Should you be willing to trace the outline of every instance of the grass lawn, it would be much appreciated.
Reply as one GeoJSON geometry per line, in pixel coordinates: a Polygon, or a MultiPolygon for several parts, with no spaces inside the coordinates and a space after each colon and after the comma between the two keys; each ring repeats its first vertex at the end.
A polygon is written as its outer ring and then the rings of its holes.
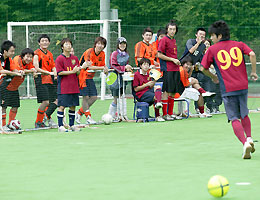
{"type": "MultiPolygon", "coordinates": [[[[260,187],[260,156],[258,152],[258,143],[256,143],[256,151],[253,155],[251,160],[242,160],[242,146],[233,133],[232,128],[225,115],[215,115],[211,118],[205,119],[193,118],[169,122],[129,123],[125,122],[94,126],[93,128],[86,128],[77,133],[58,133],[56,129],[30,132],[25,132],[20,135],[0,135],[0,200],[91,200],[168,200],[172,199],[185,200],[204,200],[215,199],[208,194],[207,183],[210,177],[218,174],[228,178],[230,185],[230,192],[222,199],[235,200],[254,200],[258,199],[257,191],[260,187]],[[237,183],[248,183],[243,185],[237,183]]],[[[17,117],[25,128],[33,127],[37,108],[36,100],[23,100],[17,117]]],[[[110,100],[102,101],[98,100],[93,107],[93,118],[99,120],[103,114],[107,112],[110,100]]],[[[250,117],[252,124],[252,132],[254,140],[259,140],[260,118],[260,113],[250,113],[250,117]]],[[[132,100],[128,100],[128,108],[129,118],[132,114],[132,100]]],[[[259,105],[259,99],[251,99],[249,105],[259,105]]]]}

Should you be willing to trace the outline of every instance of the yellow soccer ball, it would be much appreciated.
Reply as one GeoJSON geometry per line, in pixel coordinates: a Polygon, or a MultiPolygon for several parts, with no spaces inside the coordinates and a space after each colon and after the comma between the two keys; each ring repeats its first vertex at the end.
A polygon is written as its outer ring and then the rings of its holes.
{"type": "Polygon", "coordinates": [[[211,195],[215,197],[222,197],[226,195],[229,190],[229,184],[228,180],[224,177],[219,175],[214,175],[216,176],[211,177],[208,183],[208,190],[211,195]]]}

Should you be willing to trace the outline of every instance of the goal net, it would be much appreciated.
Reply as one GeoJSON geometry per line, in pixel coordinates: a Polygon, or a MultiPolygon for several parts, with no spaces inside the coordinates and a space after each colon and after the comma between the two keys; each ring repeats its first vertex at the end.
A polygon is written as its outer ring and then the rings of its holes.
{"type": "MultiPolygon", "coordinates": [[[[63,38],[67,37],[72,40],[75,54],[79,59],[85,50],[89,48],[93,47],[94,41],[96,37],[101,36],[107,39],[107,46],[104,50],[106,54],[106,64],[108,67],[109,61],[109,56],[111,52],[116,49],[116,42],[117,38],[121,36],[121,26],[120,24],[121,20],[82,20],[80,21],[63,21],[41,22],[8,22],[8,40],[13,41],[16,45],[16,55],[19,55],[23,49],[27,47],[35,50],[39,48],[38,41],[39,36],[43,34],[48,34],[50,38],[51,43],[48,49],[52,52],[55,60],[60,53],[61,55],[61,51],[59,43],[63,38]]],[[[25,80],[23,84],[19,87],[20,96],[26,98],[32,98],[36,96],[35,85],[32,77],[28,75],[25,80]]],[[[100,76],[95,77],[97,85],[98,92],[101,97],[101,99],[105,99],[106,89],[105,78],[103,73],[100,73],[100,76]]]]}

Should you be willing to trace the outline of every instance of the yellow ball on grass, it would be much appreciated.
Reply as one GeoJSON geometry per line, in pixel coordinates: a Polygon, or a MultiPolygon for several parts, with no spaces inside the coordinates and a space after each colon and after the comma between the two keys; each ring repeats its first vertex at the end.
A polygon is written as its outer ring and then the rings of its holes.
{"type": "Polygon", "coordinates": [[[211,177],[208,183],[208,190],[211,195],[215,197],[222,197],[226,195],[229,190],[229,184],[228,180],[224,177],[219,175],[214,175],[216,176],[211,177]]]}

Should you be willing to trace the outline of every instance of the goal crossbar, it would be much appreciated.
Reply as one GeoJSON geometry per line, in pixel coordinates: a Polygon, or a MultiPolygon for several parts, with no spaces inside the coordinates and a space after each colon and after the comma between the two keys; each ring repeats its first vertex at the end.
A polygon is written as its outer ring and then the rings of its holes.
{"type": "MultiPolygon", "coordinates": [[[[63,26],[70,25],[79,25],[96,24],[100,24],[101,28],[100,34],[102,34],[102,36],[108,40],[107,46],[104,50],[104,51],[106,55],[106,63],[107,67],[109,65],[109,61],[108,48],[110,45],[109,31],[110,23],[116,23],[118,24],[118,28],[117,33],[118,31],[118,37],[121,37],[121,21],[120,19],[114,20],[109,20],[105,19],[107,20],[81,20],[75,21],[77,20],[71,21],[41,21],[21,22],[8,22],[7,25],[7,34],[8,40],[13,40],[13,35],[12,31],[13,31],[12,27],[23,26],[25,27],[25,31],[26,39],[25,37],[26,43],[26,47],[29,48],[29,27],[32,26],[50,26],[65,25],[63,26]]],[[[105,90],[106,86],[105,81],[105,77],[106,76],[102,75],[101,82],[101,99],[104,100],[105,98],[105,90]]],[[[27,85],[28,86],[29,84],[29,80],[28,78],[27,85]]],[[[27,92],[28,94],[29,96],[29,92],[27,92]]]]}

